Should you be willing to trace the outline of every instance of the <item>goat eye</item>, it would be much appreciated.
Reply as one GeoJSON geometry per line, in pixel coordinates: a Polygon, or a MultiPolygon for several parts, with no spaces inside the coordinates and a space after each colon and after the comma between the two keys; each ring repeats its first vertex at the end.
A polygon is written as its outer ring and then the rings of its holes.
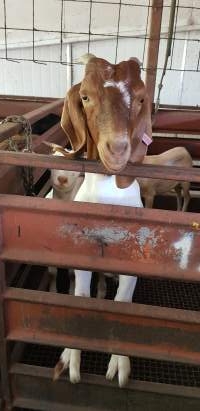
{"type": "Polygon", "coordinates": [[[88,96],[82,96],[81,99],[86,102],[90,101],[89,100],[88,96]]]}
{"type": "Polygon", "coordinates": [[[143,102],[144,102],[144,98],[140,100],[141,105],[143,102]]]}

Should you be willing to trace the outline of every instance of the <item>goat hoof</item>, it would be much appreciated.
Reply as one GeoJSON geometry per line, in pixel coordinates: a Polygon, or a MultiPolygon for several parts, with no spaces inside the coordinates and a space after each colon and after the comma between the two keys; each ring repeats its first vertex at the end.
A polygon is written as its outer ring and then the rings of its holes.
{"type": "Polygon", "coordinates": [[[72,370],[70,373],[70,382],[74,384],[79,383],[81,379],[80,375],[80,371],[76,369],[77,370],[72,370]]]}
{"type": "Polygon", "coordinates": [[[108,368],[106,375],[106,379],[110,380],[114,380],[113,379],[117,372],[118,368],[118,360],[117,355],[112,355],[109,363],[108,368]]]}
{"type": "Polygon", "coordinates": [[[62,353],[60,358],[54,369],[54,378],[53,376],[54,381],[58,379],[65,369],[69,368],[69,372],[70,382],[74,384],[79,382],[80,380],[80,363],[81,353],[79,350],[71,349],[66,348],[62,353]]]}
{"type": "Polygon", "coordinates": [[[121,387],[125,387],[123,386],[127,385],[131,371],[131,368],[130,361],[129,357],[123,356],[119,356],[118,361],[118,376],[119,386],[121,387]]]}
{"type": "Polygon", "coordinates": [[[106,376],[107,380],[112,380],[117,373],[118,371],[118,382],[120,387],[124,387],[128,382],[129,376],[131,371],[130,362],[129,358],[125,356],[112,355],[108,366],[108,370],[106,376]]]}
{"type": "Polygon", "coordinates": [[[53,380],[55,381],[59,379],[60,375],[62,374],[65,369],[64,364],[61,360],[59,360],[54,368],[53,380]]]}

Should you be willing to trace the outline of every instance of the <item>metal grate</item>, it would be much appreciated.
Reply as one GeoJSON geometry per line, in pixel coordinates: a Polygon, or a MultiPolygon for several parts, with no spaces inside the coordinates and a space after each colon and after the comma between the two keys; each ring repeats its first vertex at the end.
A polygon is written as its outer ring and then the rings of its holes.
{"type": "MultiPolygon", "coordinates": [[[[190,310],[200,311],[200,284],[195,282],[191,283],[186,283],[178,281],[173,281],[161,279],[150,279],[138,278],[137,284],[133,299],[134,302],[139,303],[161,306],[190,310]]],[[[179,363],[138,358],[131,358],[132,369],[131,378],[135,380],[148,381],[158,383],[188,386],[193,387],[200,387],[200,366],[195,366],[179,363]]],[[[49,346],[42,346],[31,344],[27,344],[21,359],[22,363],[53,368],[58,360],[61,353],[62,349],[49,346]]],[[[109,355],[104,353],[88,352],[82,352],[82,358],[81,369],[82,373],[86,373],[100,375],[105,375],[109,359],[109,355]]],[[[113,299],[115,294],[117,285],[112,278],[107,278],[107,294],[106,298],[113,299]]],[[[30,288],[33,286],[32,281],[35,276],[31,270],[32,273],[26,281],[26,288],[30,288]]],[[[39,278],[43,271],[35,267],[36,272],[40,273],[39,278]]],[[[95,280],[92,288],[96,289],[95,280]]]]}
{"type": "Polygon", "coordinates": [[[133,302],[152,305],[168,307],[179,309],[191,310],[200,311],[200,283],[193,282],[191,283],[161,279],[145,279],[139,278],[138,280],[136,289],[133,298],[133,302]]]}
{"type": "MultiPolygon", "coordinates": [[[[200,311],[200,283],[196,282],[184,282],[164,279],[138,278],[136,288],[133,297],[133,302],[143,304],[189,310],[200,311]]],[[[37,290],[44,273],[45,268],[40,266],[32,266],[30,269],[29,274],[23,283],[23,288],[37,290]]],[[[106,299],[113,300],[116,293],[117,285],[112,278],[106,278],[107,290],[106,299]]],[[[61,276],[59,284],[59,288],[64,294],[68,292],[66,277],[66,270],[63,269],[58,271],[61,276]]],[[[19,287],[20,275],[22,275],[25,266],[23,264],[19,271],[16,275],[11,285],[13,287],[19,287]]],[[[98,279],[96,273],[93,275],[91,295],[95,297],[97,288],[97,281],[98,279]]]]}
{"type": "MultiPolygon", "coordinates": [[[[156,279],[138,278],[136,288],[133,297],[133,302],[143,304],[180,309],[199,311],[200,309],[200,283],[195,282],[189,283],[179,281],[175,281],[163,279],[156,279]]],[[[115,295],[116,291],[116,285],[112,279],[108,278],[107,281],[107,299],[113,299],[115,295]]]]}
{"type": "MultiPolygon", "coordinates": [[[[196,387],[200,387],[200,366],[196,366],[179,363],[132,357],[131,360],[131,379],[143,381],[147,381],[157,383],[169,384],[196,387]]],[[[36,366],[41,366],[53,368],[58,360],[63,349],[47,346],[42,346],[31,344],[27,344],[20,362],[26,364],[30,364],[36,366]]],[[[105,375],[109,359],[109,354],[92,352],[82,352],[81,373],[86,373],[98,375],[105,375]]]]}

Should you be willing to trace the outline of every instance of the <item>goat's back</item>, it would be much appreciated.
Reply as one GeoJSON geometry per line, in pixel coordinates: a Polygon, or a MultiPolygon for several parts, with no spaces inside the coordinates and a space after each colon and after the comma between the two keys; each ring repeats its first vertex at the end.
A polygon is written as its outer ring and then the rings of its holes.
{"type": "Polygon", "coordinates": [[[170,149],[158,155],[153,155],[145,156],[143,162],[143,164],[164,165],[168,166],[187,167],[192,167],[192,159],[190,154],[186,148],[182,147],[176,147],[171,149],[170,149]]]}
{"type": "MultiPolygon", "coordinates": [[[[190,154],[185,147],[175,147],[164,152],[158,155],[145,156],[143,164],[147,164],[168,166],[185,167],[187,168],[192,167],[192,159],[190,154]]],[[[143,178],[137,178],[140,186],[142,196],[149,194],[153,195],[158,194],[162,194],[170,191],[179,184],[185,184],[189,188],[190,182],[185,182],[170,180],[159,179],[143,178]]]]}

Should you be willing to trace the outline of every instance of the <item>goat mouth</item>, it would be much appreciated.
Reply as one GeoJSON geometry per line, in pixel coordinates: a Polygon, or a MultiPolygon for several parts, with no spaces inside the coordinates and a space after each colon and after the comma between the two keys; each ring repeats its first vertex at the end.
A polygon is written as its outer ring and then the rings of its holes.
{"type": "Polygon", "coordinates": [[[62,191],[69,191],[73,186],[73,184],[68,184],[67,186],[65,185],[60,185],[54,184],[53,186],[56,190],[64,192],[62,191]]]}
{"type": "Polygon", "coordinates": [[[113,173],[122,171],[126,166],[128,161],[126,158],[124,161],[120,161],[114,157],[110,158],[110,155],[108,158],[107,156],[102,154],[103,153],[99,153],[100,157],[101,160],[103,164],[108,171],[113,173]]]}
{"type": "Polygon", "coordinates": [[[102,162],[105,167],[108,171],[113,173],[122,171],[126,166],[128,162],[130,154],[128,149],[123,155],[119,156],[114,154],[113,155],[108,152],[101,147],[98,147],[99,155],[102,162]]]}

